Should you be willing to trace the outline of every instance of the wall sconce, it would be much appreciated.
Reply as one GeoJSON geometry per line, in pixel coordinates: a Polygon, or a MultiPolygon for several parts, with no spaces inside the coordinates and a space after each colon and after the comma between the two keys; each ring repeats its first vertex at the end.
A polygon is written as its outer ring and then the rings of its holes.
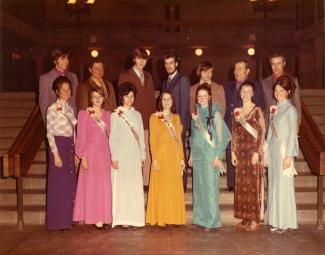
{"type": "Polygon", "coordinates": [[[67,0],[65,4],[65,9],[67,13],[71,16],[76,15],[77,22],[79,23],[80,21],[80,16],[85,14],[86,15],[90,15],[90,8],[95,2],[95,0],[67,0]]]}
{"type": "Polygon", "coordinates": [[[203,54],[203,50],[201,48],[197,48],[196,50],[195,48],[195,55],[197,56],[201,56],[203,54]]]}
{"type": "Polygon", "coordinates": [[[94,49],[92,51],[91,49],[90,55],[94,58],[95,58],[99,56],[99,54],[98,50],[94,49]]]}
{"type": "Polygon", "coordinates": [[[146,49],[146,53],[147,53],[149,57],[151,53],[151,51],[149,49],[146,49]]]}
{"type": "Polygon", "coordinates": [[[254,56],[255,54],[255,48],[251,47],[247,49],[247,54],[250,56],[254,56]]]}

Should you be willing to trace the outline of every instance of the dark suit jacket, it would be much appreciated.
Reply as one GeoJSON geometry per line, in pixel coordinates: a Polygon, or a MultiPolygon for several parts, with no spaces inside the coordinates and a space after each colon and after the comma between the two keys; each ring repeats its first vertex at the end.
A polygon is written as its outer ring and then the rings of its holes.
{"type": "MultiPolygon", "coordinates": [[[[96,88],[97,86],[95,82],[90,78],[85,82],[83,83],[78,85],[76,99],[77,106],[78,112],[81,110],[86,110],[87,107],[89,107],[88,97],[88,93],[91,88],[96,88]]],[[[113,111],[116,107],[116,101],[115,92],[112,84],[106,81],[104,81],[106,88],[107,94],[108,95],[104,97],[105,106],[104,104],[104,109],[108,111],[113,111]]]]}
{"type": "MultiPolygon", "coordinates": [[[[262,80],[263,87],[265,95],[266,104],[266,108],[265,115],[266,123],[268,123],[269,114],[269,110],[271,105],[276,104],[276,101],[273,94],[273,88],[274,82],[272,78],[272,74],[266,78],[262,80]]],[[[302,124],[301,123],[301,107],[300,90],[298,80],[296,77],[292,77],[292,79],[296,86],[293,96],[291,99],[291,101],[296,108],[297,109],[298,117],[298,125],[302,124]]]]}
{"type": "MultiPolygon", "coordinates": [[[[240,97],[239,92],[236,88],[236,81],[232,81],[227,84],[225,88],[226,106],[226,110],[224,119],[230,131],[232,130],[232,117],[234,109],[242,106],[242,102],[240,97]]],[[[254,81],[255,87],[255,92],[253,98],[254,103],[264,111],[265,111],[265,97],[262,85],[259,81],[254,81]]]]}
{"type": "MultiPolygon", "coordinates": [[[[46,114],[47,108],[57,100],[57,96],[53,90],[52,91],[52,86],[53,82],[60,74],[54,67],[52,70],[46,73],[41,75],[39,81],[39,103],[42,116],[44,123],[45,123],[46,118],[46,114]]],[[[71,81],[72,87],[72,96],[69,102],[69,104],[73,107],[75,116],[77,114],[76,99],[76,92],[78,84],[77,75],[71,72],[66,72],[66,77],[71,81]]]]}
{"type": "Polygon", "coordinates": [[[118,83],[119,85],[124,82],[129,82],[135,85],[137,89],[137,94],[133,105],[141,114],[143,120],[144,130],[149,130],[149,120],[150,116],[155,110],[155,100],[153,80],[151,74],[145,71],[144,72],[144,85],[142,85],[140,80],[132,68],[131,68],[126,71],[120,74],[118,83]]]}
{"type": "Polygon", "coordinates": [[[163,82],[163,87],[162,91],[170,93],[174,98],[175,102],[174,102],[176,109],[176,113],[180,115],[180,117],[184,132],[189,129],[190,129],[191,119],[190,113],[189,111],[190,89],[190,83],[189,79],[178,72],[177,73],[170,82],[168,85],[167,80],[163,82]]]}

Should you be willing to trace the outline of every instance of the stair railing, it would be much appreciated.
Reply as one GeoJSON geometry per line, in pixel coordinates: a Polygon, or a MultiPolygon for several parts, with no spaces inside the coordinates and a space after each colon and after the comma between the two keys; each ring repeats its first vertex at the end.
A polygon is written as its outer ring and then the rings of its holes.
{"type": "Polygon", "coordinates": [[[3,153],[3,173],[4,177],[11,177],[11,176],[16,178],[17,200],[17,224],[19,229],[24,229],[24,219],[23,196],[23,178],[27,173],[44,138],[45,134],[45,129],[43,121],[41,115],[39,106],[37,105],[33,110],[25,124],[7,153],[3,153]]]}
{"type": "Polygon", "coordinates": [[[308,164],[310,169],[313,174],[317,175],[317,228],[321,230],[324,226],[323,225],[323,197],[324,187],[323,183],[325,172],[325,142],[321,133],[318,127],[313,119],[311,114],[307,108],[303,101],[301,102],[302,112],[302,120],[300,128],[299,137],[299,142],[301,150],[308,164]]]}

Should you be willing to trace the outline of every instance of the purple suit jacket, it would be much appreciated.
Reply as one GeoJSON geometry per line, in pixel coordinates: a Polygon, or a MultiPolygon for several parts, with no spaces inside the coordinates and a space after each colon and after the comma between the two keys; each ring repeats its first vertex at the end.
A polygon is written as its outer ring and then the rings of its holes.
{"type": "MultiPolygon", "coordinates": [[[[46,118],[46,114],[47,108],[57,100],[57,96],[53,90],[52,91],[52,86],[53,82],[60,74],[54,67],[52,70],[46,73],[41,75],[39,81],[39,103],[42,116],[44,123],[45,123],[46,118]]],[[[72,87],[72,96],[69,102],[69,104],[73,107],[75,115],[77,114],[76,99],[76,91],[78,83],[77,77],[75,73],[70,72],[66,72],[66,77],[71,81],[72,87]]]]}

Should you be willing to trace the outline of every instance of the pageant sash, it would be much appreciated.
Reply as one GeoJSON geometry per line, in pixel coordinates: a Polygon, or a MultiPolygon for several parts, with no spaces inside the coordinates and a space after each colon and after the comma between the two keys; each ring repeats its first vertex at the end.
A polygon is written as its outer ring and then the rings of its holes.
{"type": "Polygon", "coordinates": [[[177,144],[178,142],[176,131],[173,125],[171,120],[166,118],[163,114],[164,113],[157,113],[156,115],[158,119],[162,121],[166,126],[170,134],[175,141],[177,144]]]}
{"type": "Polygon", "coordinates": [[[215,148],[215,146],[214,142],[210,140],[210,136],[206,129],[203,128],[199,115],[198,117],[195,121],[198,127],[201,134],[206,141],[210,144],[212,148],[215,148]]]}
{"type": "Polygon", "coordinates": [[[140,139],[138,133],[135,131],[134,126],[127,118],[124,114],[122,110],[120,110],[116,112],[117,116],[121,118],[127,125],[131,131],[137,142],[140,149],[140,139]]]}
{"type": "Polygon", "coordinates": [[[104,121],[100,119],[93,114],[89,115],[90,117],[91,118],[92,118],[99,127],[104,134],[108,137],[108,135],[106,131],[107,129],[107,127],[104,121]]]}
{"type": "Polygon", "coordinates": [[[251,135],[256,139],[257,139],[258,135],[258,133],[256,129],[252,126],[243,118],[239,118],[239,122],[247,132],[251,135]]]}

